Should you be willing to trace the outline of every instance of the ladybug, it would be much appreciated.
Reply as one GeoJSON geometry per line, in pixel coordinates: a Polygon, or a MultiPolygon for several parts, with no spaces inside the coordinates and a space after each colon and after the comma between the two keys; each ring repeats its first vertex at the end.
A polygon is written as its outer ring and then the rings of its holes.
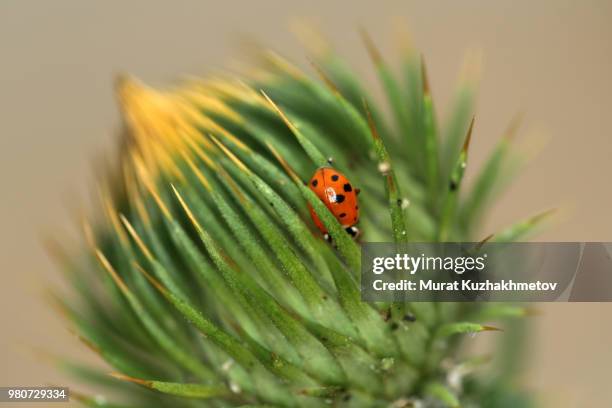
{"type": "MultiPolygon", "coordinates": [[[[359,208],[357,196],[361,190],[355,188],[343,174],[331,166],[325,166],[317,169],[308,184],[309,188],[314,192],[351,236],[355,238],[359,235],[359,231],[354,225],[358,223],[359,217],[359,208]]],[[[316,226],[324,235],[326,240],[331,240],[327,230],[315,212],[313,208],[309,205],[310,214],[316,226]]]]}

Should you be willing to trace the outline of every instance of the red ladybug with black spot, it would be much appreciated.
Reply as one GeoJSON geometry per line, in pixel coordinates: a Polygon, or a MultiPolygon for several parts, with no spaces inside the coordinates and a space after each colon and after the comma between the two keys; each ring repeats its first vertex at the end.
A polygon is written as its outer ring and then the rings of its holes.
{"type": "MultiPolygon", "coordinates": [[[[359,235],[359,231],[355,226],[359,220],[359,210],[358,199],[359,189],[354,188],[346,176],[331,166],[325,166],[317,169],[308,184],[309,188],[314,192],[351,236],[355,238],[359,235]]],[[[310,214],[316,226],[324,235],[328,241],[330,238],[327,230],[311,206],[309,205],[310,214]]]]}

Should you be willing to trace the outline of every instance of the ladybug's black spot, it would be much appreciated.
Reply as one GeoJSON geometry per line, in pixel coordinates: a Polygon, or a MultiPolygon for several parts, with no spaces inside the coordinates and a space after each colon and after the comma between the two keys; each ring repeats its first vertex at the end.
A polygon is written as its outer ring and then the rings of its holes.
{"type": "Polygon", "coordinates": [[[351,187],[350,183],[347,183],[343,185],[343,190],[346,192],[351,192],[352,190],[352,185],[351,187]]]}
{"type": "Polygon", "coordinates": [[[341,194],[337,194],[336,197],[336,201],[337,203],[341,203],[345,200],[345,196],[341,194]]]}
{"type": "Polygon", "coordinates": [[[337,181],[339,178],[340,177],[336,174],[335,174],[331,176],[331,180],[333,181],[337,181]]]}
{"type": "Polygon", "coordinates": [[[314,179],[311,183],[313,187],[316,187],[318,183],[318,180],[316,179],[314,179]]]}
{"type": "Polygon", "coordinates": [[[355,206],[355,210],[358,210],[359,208],[359,206],[355,206]]]}
{"type": "Polygon", "coordinates": [[[356,222],[357,221],[357,217],[353,217],[355,218],[352,220],[356,222]]]}
{"type": "Polygon", "coordinates": [[[346,213],[341,213],[340,212],[339,217],[342,218],[346,217],[346,213]]]}

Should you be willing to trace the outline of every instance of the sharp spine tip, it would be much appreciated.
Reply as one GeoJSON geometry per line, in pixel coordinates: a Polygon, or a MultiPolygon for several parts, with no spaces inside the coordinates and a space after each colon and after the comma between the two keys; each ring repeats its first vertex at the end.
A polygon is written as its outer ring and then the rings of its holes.
{"type": "Polygon", "coordinates": [[[494,238],[495,234],[490,234],[480,241],[478,243],[476,246],[476,250],[480,250],[484,244],[485,245],[488,242],[493,238],[494,238]]]}
{"type": "Polygon", "coordinates": [[[468,130],[466,138],[463,145],[462,150],[463,153],[467,153],[469,146],[471,142],[472,134],[475,120],[475,116],[472,116],[472,117],[468,130]]]}
{"type": "Polygon", "coordinates": [[[310,59],[309,60],[310,64],[311,64],[319,76],[328,87],[337,95],[341,95],[341,93],[338,87],[324,71],[316,62],[310,59]]]}
{"type": "Polygon", "coordinates": [[[430,88],[429,83],[426,66],[425,63],[424,57],[421,53],[421,59],[420,57],[421,65],[421,72],[422,82],[423,92],[424,96],[428,97],[431,95],[430,92],[430,88]]]}
{"type": "Polygon", "coordinates": [[[550,216],[558,210],[557,208],[551,208],[533,216],[530,221],[530,224],[535,224],[544,219],[550,216]]]}
{"type": "Polygon", "coordinates": [[[121,373],[116,372],[112,372],[108,375],[114,378],[119,380],[126,381],[134,383],[148,387],[150,387],[151,383],[151,381],[144,380],[139,378],[132,377],[121,373]]]}
{"type": "Polygon", "coordinates": [[[382,57],[379,51],[371,38],[365,28],[361,27],[359,30],[361,37],[372,60],[376,66],[382,65],[382,57]]]}
{"type": "Polygon", "coordinates": [[[508,127],[505,132],[503,137],[508,141],[513,140],[517,133],[518,129],[522,123],[523,122],[524,112],[518,112],[512,119],[509,124],[508,127]]]}

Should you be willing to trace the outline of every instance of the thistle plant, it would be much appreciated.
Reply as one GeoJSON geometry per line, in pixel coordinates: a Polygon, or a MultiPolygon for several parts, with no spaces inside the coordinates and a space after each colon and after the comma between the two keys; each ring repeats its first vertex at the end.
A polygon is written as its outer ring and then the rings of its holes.
{"type": "MultiPolygon", "coordinates": [[[[469,189],[463,183],[472,136],[476,139],[473,108],[475,82],[469,74],[461,80],[448,123],[439,124],[422,57],[410,49],[402,52],[400,73],[395,75],[366,36],[366,44],[388,99],[383,107],[369,96],[367,88],[338,56],[329,50],[314,54],[312,68],[302,69],[272,52],[264,52],[256,70],[244,75],[225,75],[187,80],[167,90],[155,90],[125,76],[118,81],[117,92],[124,119],[117,163],[109,166],[100,181],[98,214],[84,224],[86,245],[63,259],[78,296],[56,298],[81,339],[111,367],[104,372],[65,359],[61,365],[81,379],[98,384],[119,402],[73,393],[85,406],[106,407],[278,406],[289,407],[527,406],[529,401],[514,389],[511,377],[515,354],[502,346],[495,352],[503,357],[496,371],[488,367],[488,356],[461,354],[461,343],[466,334],[495,330],[490,321],[526,314],[518,306],[459,303],[364,303],[359,296],[360,242],[480,241],[479,228],[486,210],[515,167],[509,135],[503,136],[469,189]],[[334,166],[360,188],[360,237],[355,241],[304,182],[331,157],[334,166]],[[332,243],[326,242],[308,214],[310,205],[332,236],[332,243]]],[[[529,232],[541,217],[536,215],[486,239],[512,241],[529,232]]],[[[514,327],[509,322],[505,332],[490,334],[516,346],[514,327]]]]}

